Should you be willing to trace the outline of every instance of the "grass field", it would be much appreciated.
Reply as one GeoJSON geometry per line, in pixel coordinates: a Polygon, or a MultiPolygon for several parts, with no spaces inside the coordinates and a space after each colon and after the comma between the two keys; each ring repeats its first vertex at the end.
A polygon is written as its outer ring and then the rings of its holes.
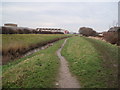
{"type": "MultiPolygon", "coordinates": [[[[70,38],[69,38],[62,51],[62,55],[68,60],[69,64],[70,71],[75,75],[79,81],[82,88],[117,88],[118,86],[117,78],[118,72],[118,49],[120,49],[116,46],[102,41],[88,38],[84,37],[75,36],[70,38]]],[[[3,88],[54,88],[60,65],[59,63],[59,59],[56,54],[56,52],[61,46],[64,40],[61,40],[57,42],[52,46],[44,50],[42,50],[29,56],[10,62],[5,65],[1,66],[3,70],[2,75],[3,84],[3,88]]],[[[26,42],[28,46],[33,42],[26,42]]],[[[36,41],[30,40],[35,43],[37,40],[36,41]]],[[[45,37],[44,34],[43,37],[45,37]]],[[[7,42],[8,41],[4,42],[7,43],[7,42]]],[[[55,36],[58,37],[60,36],[55,36]]]]}
{"type": "Polygon", "coordinates": [[[2,52],[3,58],[3,63],[5,63],[9,61],[9,60],[13,60],[13,59],[18,57],[27,52],[28,52],[28,51],[41,46],[48,43],[49,42],[54,41],[61,38],[68,36],[69,35],[59,34],[12,34],[8,35],[10,34],[7,35],[3,34],[2,37],[2,51],[0,50],[2,52]]]}
{"type": "Polygon", "coordinates": [[[57,42],[52,46],[44,50],[42,50],[38,52],[33,54],[34,55],[28,56],[23,58],[9,63],[5,65],[3,65],[3,88],[49,88],[54,87],[55,84],[53,83],[55,82],[58,71],[59,65],[59,59],[56,54],[56,52],[60,47],[64,40],[61,40],[57,42]]]}
{"type": "Polygon", "coordinates": [[[118,47],[105,42],[99,40],[91,39],[83,37],[73,37],[69,39],[66,44],[62,51],[62,55],[68,60],[69,64],[70,71],[77,76],[78,80],[80,81],[80,85],[84,88],[114,88],[118,86],[117,79],[118,79],[117,74],[118,76],[118,67],[117,69],[118,64],[117,59],[118,61],[118,47]]]}
{"type": "Polygon", "coordinates": [[[32,44],[42,43],[47,41],[52,40],[56,38],[64,37],[66,35],[62,34],[3,34],[2,37],[3,43],[2,41],[3,49],[12,48],[18,46],[16,47],[21,46],[27,47],[32,44]]]}

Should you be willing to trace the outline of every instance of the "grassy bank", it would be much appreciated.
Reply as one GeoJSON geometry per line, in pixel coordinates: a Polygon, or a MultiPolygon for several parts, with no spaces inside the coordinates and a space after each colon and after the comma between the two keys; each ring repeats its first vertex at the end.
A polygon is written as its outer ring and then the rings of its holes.
{"type": "Polygon", "coordinates": [[[3,60],[3,64],[9,61],[9,60],[13,60],[14,58],[18,58],[20,56],[24,54],[30,50],[31,50],[38,47],[42,46],[50,42],[53,42],[60,39],[61,38],[63,38],[69,35],[57,34],[12,34],[4,35],[3,33],[2,38],[2,47],[3,45],[2,50],[3,60]]]}
{"type": "Polygon", "coordinates": [[[103,61],[102,64],[105,70],[109,72],[108,73],[107,76],[105,80],[106,84],[106,86],[110,88],[113,87],[118,87],[118,62],[119,64],[118,60],[119,60],[118,54],[119,52],[117,51],[120,51],[120,48],[116,46],[109,43],[104,42],[99,40],[91,39],[86,38],[86,40],[90,42],[94,47],[102,58],[103,61]]]}
{"type": "Polygon", "coordinates": [[[92,39],[81,37],[73,37],[69,39],[66,44],[62,51],[62,55],[67,59],[69,63],[70,71],[77,76],[78,80],[79,80],[82,87],[89,88],[113,88],[117,87],[117,68],[117,59],[118,61],[117,52],[117,47],[102,41],[92,39]]]}
{"type": "Polygon", "coordinates": [[[3,65],[3,88],[49,88],[54,87],[55,84],[53,83],[55,82],[58,71],[59,63],[59,59],[56,54],[56,52],[60,47],[64,40],[61,40],[57,42],[52,46],[44,50],[42,50],[36,53],[31,56],[28,56],[22,59],[17,60],[9,63],[5,65],[3,65]]]}

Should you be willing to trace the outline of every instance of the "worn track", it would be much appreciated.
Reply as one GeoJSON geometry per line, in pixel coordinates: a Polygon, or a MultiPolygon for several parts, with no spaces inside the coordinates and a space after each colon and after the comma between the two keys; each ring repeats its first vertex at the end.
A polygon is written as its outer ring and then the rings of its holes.
{"type": "Polygon", "coordinates": [[[59,50],[58,49],[57,54],[60,60],[60,67],[58,80],[57,84],[56,84],[58,88],[80,88],[80,84],[79,83],[75,77],[76,76],[73,76],[70,72],[68,67],[68,63],[64,57],[62,56],[61,55],[61,51],[65,44],[67,40],[68,39],[66,39],[59,50]]]}

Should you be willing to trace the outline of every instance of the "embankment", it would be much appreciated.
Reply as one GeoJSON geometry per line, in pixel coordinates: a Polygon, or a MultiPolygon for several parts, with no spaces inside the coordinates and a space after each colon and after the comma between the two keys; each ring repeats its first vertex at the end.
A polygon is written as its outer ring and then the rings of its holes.
{"type": "Polygon", "coordinates": [[[16,39],[16,41],[13,39],[16,37],[17,39],[17,35],[15,35],[15,37],[13,38],[11,34],[10,38],[11,38],[9,41],[9,35],[6,39],[7,41],[3,41],[2,54],[2,64],[6,64],[8,62],[19,58],[28,52],[30,52],[30,51],[35,49],[41,47],[50,43],[52,43],[61,39],[63,39],[68,37],[70,36],[64,35],[64,36],[62,35],[58,36],[60,35],[56,36],[56,34],[54,37],[54,35],[51,37],[50,38],[48,34],[48,37],[47,35],[43,37],[41,34],[41,36],[36,35],[35,37],[35,34],[34,36],[32,35],[23,35],[23,38],[21,34],[18,41],[16,39]],[[24,39],[26,40],[21,40],[24,39]],[[38,36],[37,38],[36,36],[37,36],[38,36]],[[7,42],[7,44],[5,43],[7,42]],[[27,38],[29,39],[26,39],[27,38]],[[9,42],[11,43],[8,43],[9,42]]]}

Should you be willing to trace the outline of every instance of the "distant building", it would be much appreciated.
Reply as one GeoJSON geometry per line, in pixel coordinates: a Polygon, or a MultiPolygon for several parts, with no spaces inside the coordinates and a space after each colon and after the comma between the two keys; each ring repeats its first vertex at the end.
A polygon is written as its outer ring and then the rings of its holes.
{"type": "Polygon", "coordinates": [[[120,28],[120,27],[112,27],[107,31],[110,32],[117,32],[120,28]]]}
{"type": "Polygon", "coordinates": [[[68,30],[64,30],[64,34],[69,34],[69,31],[68,30]]]}
{"type": "Polygon", "coordinates": [[[67,30],[54,28],[37,28],[36,31],[47,32],[54,32],[52,33],[56,32],[60,32],[65,34],[69,34],[69,31],[67,30]]]}
{"type": "Polygon", "coordinates": [[[8,24],[4,24],[4,26],[16,27],[17,27],[17,24],[7,23],[8,24]]]}
{"type": "Polygon", "coordinates": [[[99,33],[98,32],[98,36],[103,37],[103,32],[99,33]]]}

